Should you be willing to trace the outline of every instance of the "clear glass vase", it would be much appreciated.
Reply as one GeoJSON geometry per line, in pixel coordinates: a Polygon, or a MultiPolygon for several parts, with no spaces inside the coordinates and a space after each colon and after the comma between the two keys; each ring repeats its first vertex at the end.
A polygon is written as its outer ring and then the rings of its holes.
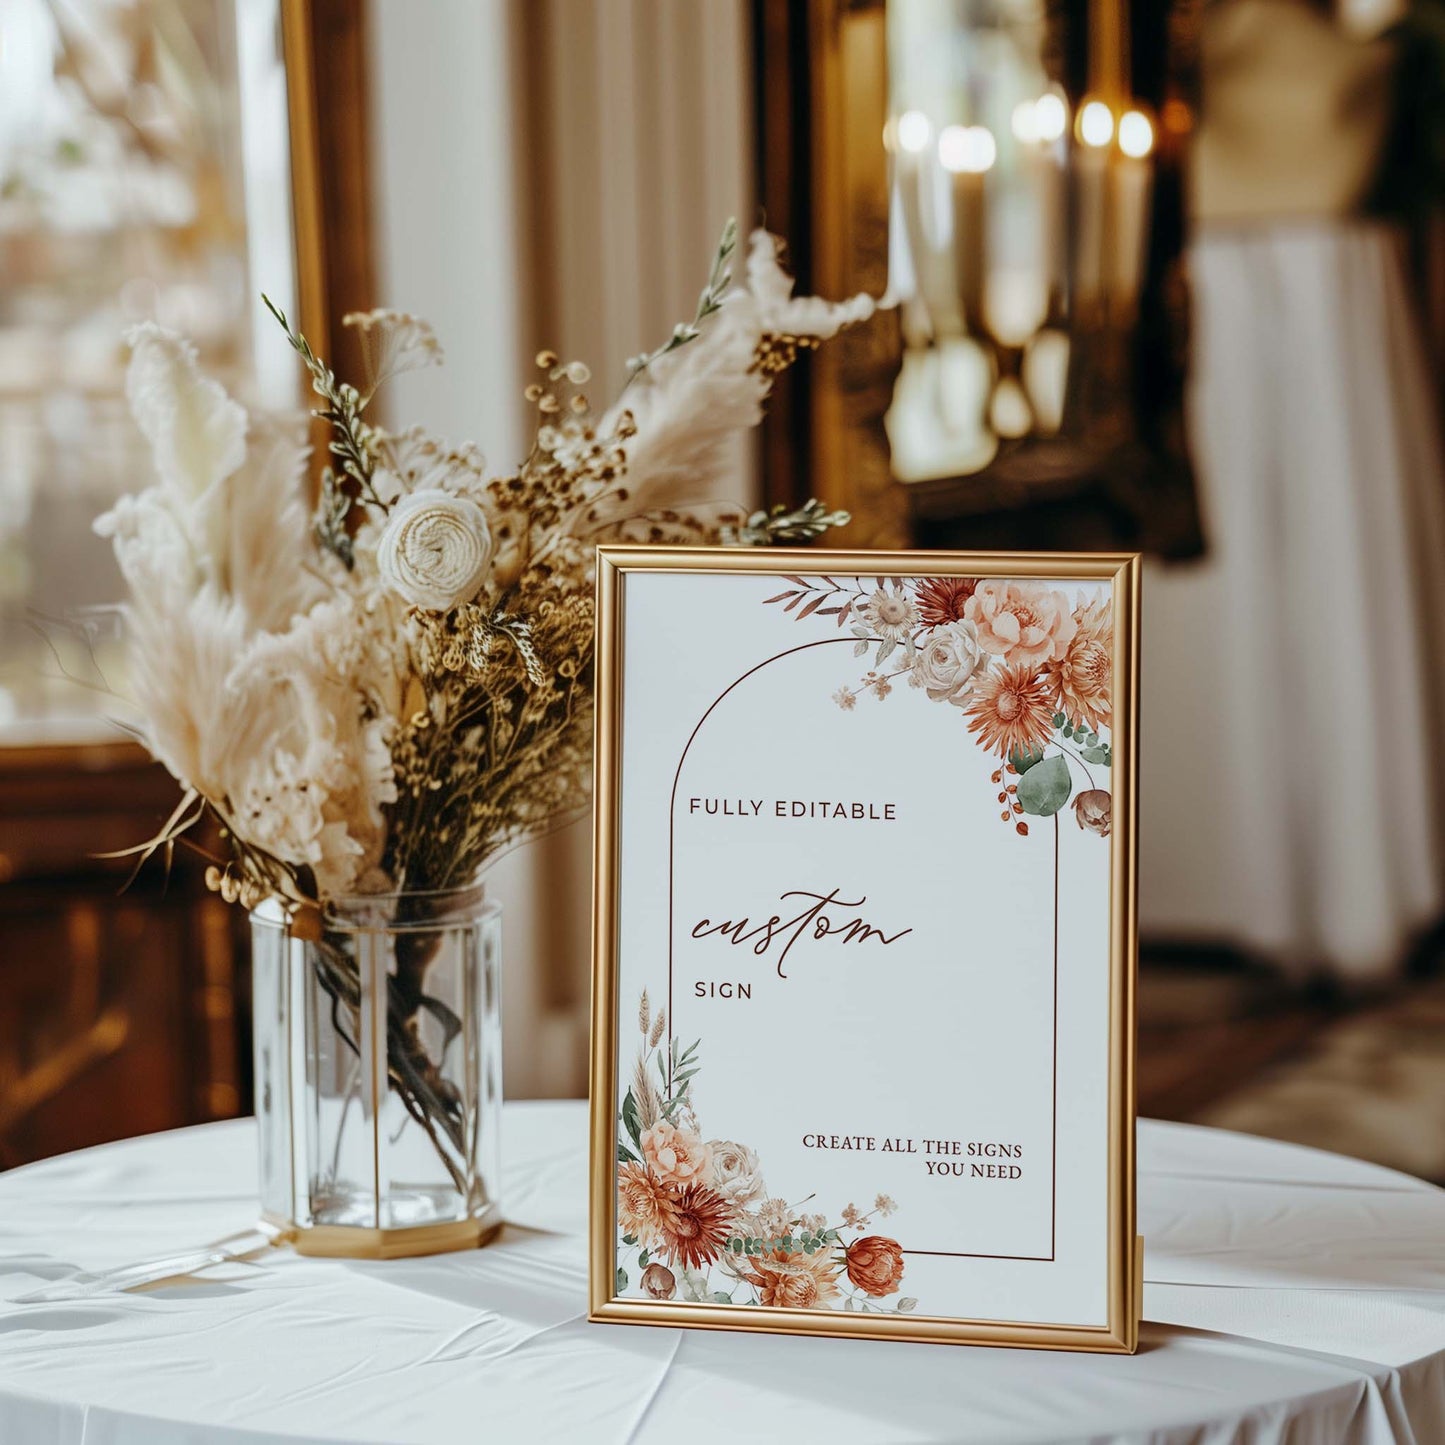
{"type": "Polygon", "coordinates": [[[500,905],[487,901],[479,887],[440,893],[409,893],[333,899],[322,914],[289,918],[273,900],[252,912],[255,1080],[262,1212],[270,1222],[294,1229],[299,1252],[372,1258],[424,1254],[481,1244],[499,1228],[499,1140],[502,1096],[500,1001],[500,905]]]}

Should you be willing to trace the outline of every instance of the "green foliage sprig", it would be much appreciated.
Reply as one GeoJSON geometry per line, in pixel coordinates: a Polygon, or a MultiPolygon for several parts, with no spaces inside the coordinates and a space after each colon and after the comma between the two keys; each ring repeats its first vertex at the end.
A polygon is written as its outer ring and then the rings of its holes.
{"type": "Polygon", "coordinates": [[[312,413],[330,426],[333,435],[327,449],[338,461],[340,477],[332,467],[323,469],[317,512],[316,533],[318,541],[340,558],[350,571],[355,561],[346,522],[355,500],[342,479],[350,479],[360,500],[385,514],[387,507],[375,491],[373,481],[372,431],[362,418],[367,400],[352,384],[339,381],[330,367],[315,354],[306,338],[293,328],[285,313],[263,294],[262,300],[307,368],[313,391],[325,404],[312,413]]]}
{"type": "Polygon", "coordinates": [[[731,260],[736,250],[738,230],[735,218],[729,218],[722,233],[707,283],[701,291],[694,316],[691,321],[677,324],[667,342],[653,351],[628,359],[629,384],[657,360],[700,337],[703,323],[719,311],[732,281],[731,260]]]}
{"type": "Polygon", "coordinates": [[[729,546],[764,546],[814,540],[831,528],[845,526],[851,521],[851,514],[842,510],[830,511],[820,499],[811,498],[800,507],[791,510],[784,504],[776,504],[769,510],[760,510],[751,514],[740,525],[723,527],[722,543],[729,546]]]}

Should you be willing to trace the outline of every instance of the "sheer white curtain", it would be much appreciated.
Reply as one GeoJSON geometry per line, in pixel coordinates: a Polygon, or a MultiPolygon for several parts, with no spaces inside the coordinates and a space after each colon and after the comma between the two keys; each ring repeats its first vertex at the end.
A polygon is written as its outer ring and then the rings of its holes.
{"type": "MultiPolygon", "coordinates": [[[[691,315],[720,228],[729,215],[752,219],[750,59],[746,0],[677,4],[666,0],[372,0],[369,12],[376,223],[381,297],[433,320],[448,355],[446,368],[403,377],[391,402],[393,417],[426,422],[447,436],[477,440],[496,469],[513,467],[529,444],[521,397],[536,351],[546,345],[592,366],[596,397],[610,396],[622,384],[626,358],[665,339],[675,321],[691,315]]],[[[585,1094],[590,956],[590,840],[584,824],[504,858],[489,874],[488,887],[504,904],[506,1082],[512,1097],[585,1094]]],[[[751,495],[749,457],[740,454],[736,475],[717,482],[729,495],[751,495]]]]}

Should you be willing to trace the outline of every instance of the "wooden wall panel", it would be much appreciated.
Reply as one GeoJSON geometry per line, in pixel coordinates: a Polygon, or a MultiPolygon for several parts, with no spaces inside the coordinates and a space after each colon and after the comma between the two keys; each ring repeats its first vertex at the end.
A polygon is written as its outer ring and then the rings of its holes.
{"type": "Polygon", "coordinates": [[[157,859],[127,888],[130,860],[96,857],[151,837],[178,801],[177,785],[133,743],[92,746],[0,750],[0,1168],[125,1136],[238,1114],[247,1090],[243,967],[238,943],[243,919],[203,887],[204,859],[180,849],[168,874],[157,859]]]}

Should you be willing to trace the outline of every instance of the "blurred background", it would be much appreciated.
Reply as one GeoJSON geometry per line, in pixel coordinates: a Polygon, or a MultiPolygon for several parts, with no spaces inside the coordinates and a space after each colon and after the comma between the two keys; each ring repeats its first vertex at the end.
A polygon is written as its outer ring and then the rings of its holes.
{"type": "MultiPolygon", "coordinates": [[[[122,391],[126,327],[149,317],[187,332],[225,385],[256,406],[303,407],[298,367],[258,299],[263,288],[347,374],[346,312],[384,303],[429,317],[447,349],[447,369],[401,377],[385,405],[511,464],[528,442],[521,390],[540,346],[589,362],[601,397],[692,308],[726,217],[779,231],[804,290],[888,293],[897,304],[783,378],[763,429],[716,491],[746,501],[822,498],[855,516],[839,545],[1145,551],[1140,1111],[1333,1147],[1445,1183],[1444,769],[1433,743],[1445,710],[1445,476],[1439,434],[1445,330],[1445,0],[235,0],[0,0],[0,1168],[104,1140],[250,1110],[245,919],[204,889],[194,856],[131,873],[121,851],[152,836],[179,792],[124,731],[116,570],[89,521],[146,474],[122,391]]],[[[501,861],[488,883],[505,905],[507,1091],[520,1097],[585,1093],[589,953],[587,829],[575,828],[501,861]]]]}

